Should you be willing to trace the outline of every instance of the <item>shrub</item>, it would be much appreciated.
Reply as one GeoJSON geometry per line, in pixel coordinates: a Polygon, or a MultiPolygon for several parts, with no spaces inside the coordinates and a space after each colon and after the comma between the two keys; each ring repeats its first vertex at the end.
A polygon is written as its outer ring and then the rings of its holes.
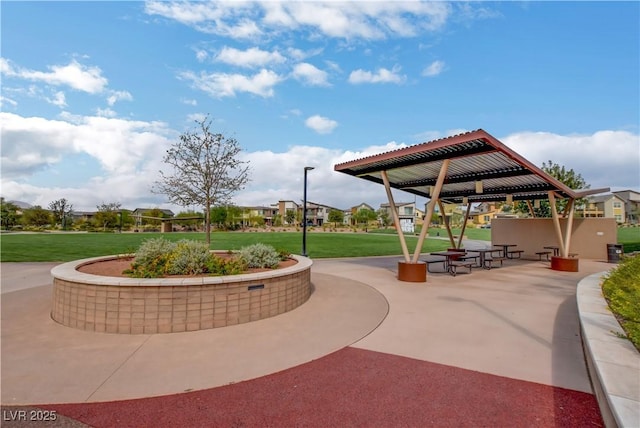
{"type": "Polygon", "coordinates": [[[177,275],[197,275],[207,272],[207,263],[212,257],[207,243],[199,241],[189,240],[182,240],[177,243],[168,260],[166,269],[167,273],[177,275]]]}
{"type": "Polygon", "coordinates": [[[213,275],[234,275],[243,273],[247,267],[246,262],[240,257],[224,258],[213,255],[207,262],[207,271],[213,275]]]}
{"type": "Polygon", "coordinates": [[[280,259],[279,253],[271,246],[260,243],[259,243],[241,248],[239,252],[240,255],[244,260],[249,268],[274,268],[278,266],[280,259]]]}
{"type": "Polygon", "coordinates": [[[144,240],[135,254],[134,260],[130,269],[125,270],[124,273],[132,277],[145,278],[149,278],[160,277],[166,274],[167,263],[176,245],[175,243],[168,241],[163,238],[144,240]]]}
{"type": "Polygon", "coordinates": [[[277,252],[281,261],[284,261],[290,258],[291,254],[290,252],[285,249],[276,249],[277,252]]]}
{"type": "Polygon", "coordinates": [[[640,350],[640,255],[631,256],[627,256],[623,258],[619,265],[606,276],[602,286],[603,294],[607,300],[612,311],[616,316],[628,337],[636,347],[640,350]]]}

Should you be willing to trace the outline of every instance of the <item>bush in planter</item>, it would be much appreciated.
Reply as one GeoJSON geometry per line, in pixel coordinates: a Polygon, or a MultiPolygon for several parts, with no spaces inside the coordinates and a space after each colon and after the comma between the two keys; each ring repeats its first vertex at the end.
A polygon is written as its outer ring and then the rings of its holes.
{"type": "Polygon", "coordinates": [[[246,263],[249,268],[273,268],[277,267],[281,259],[280,255],[277,250],[271,246],[260,243],[240,248],[239,254],[246,263]]]}
{"type": "Polygon", "coordinates": [[[230,275],[241,274],[248,268],[276,268],[280,261],[289,258],[289,253],[283,250],[277,251],[273,247],[263,244],[256,244],[242,248],[238,254],[234,256],[232,252],[228,252],[229,257],[220,257],[211,253],[206,243],[200,241],[182,240],[175,243],[162,238],[145,240],[135,253],[135,257],[130,269],[125,270],[124,273],[132,277],[143,278],[155,278],[167,275],[196,275],[200,274],[223,275],[230,275]]]}
{"type": "Polygon", "coordinates": [[[212,257],[208,246],[206,242],[187,240],[181,240],[175,246],[167,262],[167,273],[177,275],[197,275],[207,272],[207,264],[212,257]]]}

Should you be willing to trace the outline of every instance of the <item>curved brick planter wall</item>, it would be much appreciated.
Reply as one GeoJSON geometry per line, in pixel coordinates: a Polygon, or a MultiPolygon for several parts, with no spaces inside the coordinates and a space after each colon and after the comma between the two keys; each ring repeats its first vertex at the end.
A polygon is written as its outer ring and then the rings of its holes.
{"type": "Polygon", "coordinates": [[[66,326],[89,331],[130,334],[183,332],[227,326],[268,318],[294,309],[306,301],[311,294],[310,271],[312,263],[309,258],[293,256],[299,263],[291,267],[264,272],[231,276],[183,278],[140,279],[100,276],[83,273],[76,270],[79,266],[118,257],[110,256],[74,261],[54,267],[51,272],[53,277],[53,296],[51,317],[57,322],[66,326]]]}

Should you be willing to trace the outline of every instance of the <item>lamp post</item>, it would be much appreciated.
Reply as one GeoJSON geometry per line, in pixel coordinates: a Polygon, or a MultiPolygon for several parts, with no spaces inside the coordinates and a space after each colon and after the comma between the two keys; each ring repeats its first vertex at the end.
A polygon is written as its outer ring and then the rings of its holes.
{"type": "Polygon", "coordinates": [[[304,167],[304,181],[303,204],[303,227],[302,250],[302,256],[307,257],[306,246],[306,235],[307,221],[306,217],[307,211],[307,175],[308,171],[312,170],[315,168],[307,166],[308,167],[304,167]]]}

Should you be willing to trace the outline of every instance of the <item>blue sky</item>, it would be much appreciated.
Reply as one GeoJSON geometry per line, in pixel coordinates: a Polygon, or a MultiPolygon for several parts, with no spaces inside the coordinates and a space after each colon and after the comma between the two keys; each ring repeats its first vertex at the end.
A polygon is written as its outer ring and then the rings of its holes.
{"type": "MultiPolygon", "coordinates": [[[[147,206],[173,207],[149,190],[163,168],[162,155],[181,132],[192,127],[194,119],[208,113],[214,120],[215,130],[237,139],[252,167],[252,182],[234,198],[239,205],[268,205],[282,199],[302,199],[302,169],[308,165],[317,167],[309,176],[309,199],[343,209],[364,202],[377,207],[386,198],[382,187],[333,172],[336,163],[481,127],[539,166],[548,159],[578,171],[593,188],[640,189],[640,6],[638,2],[339,2],[263,2],[1,2],[1,64],[2,197],[43,205],[64,196],[79,210],[92,210],[101,202],[120,202],[125,209],[147,206]]],[[[413,199],[412,195],[397,193],[396,200],[413,199]]]]}

